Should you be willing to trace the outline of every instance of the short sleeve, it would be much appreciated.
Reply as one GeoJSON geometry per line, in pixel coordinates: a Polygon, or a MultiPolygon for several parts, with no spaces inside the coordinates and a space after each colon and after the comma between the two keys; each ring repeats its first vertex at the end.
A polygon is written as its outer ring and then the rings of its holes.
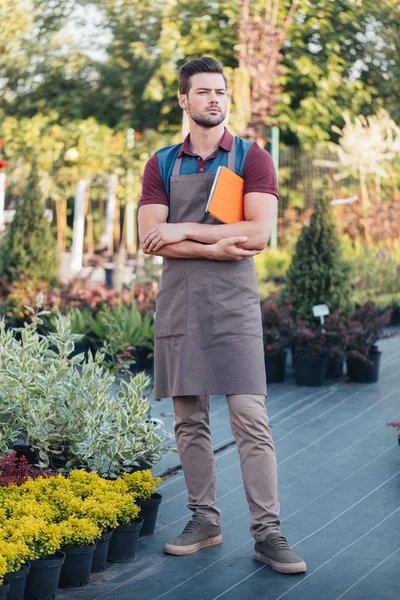
{"type": "Polygon", "coordinates": [[[255,192],[272,193],[279,199],[277,175],[271,155],[267,151],[263,149],[255,142],[250,146],[245,159],[243,172],[244,184],[244,193],[255,192]]]}
{"type": "Polygon", "coordinates": [[[144,170],[142,184],[142,191],[139,206],[150,204],[161,204],[169,206],[168,196],[160,173],[157,153],[156,155],[155,153],[147,162],[144,170]]]}

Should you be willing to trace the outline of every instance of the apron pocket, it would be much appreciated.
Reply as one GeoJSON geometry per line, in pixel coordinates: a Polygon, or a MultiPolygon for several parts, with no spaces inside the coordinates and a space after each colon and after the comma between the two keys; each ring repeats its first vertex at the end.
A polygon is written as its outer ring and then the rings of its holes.
{"type": "Polygon", "coordinates": [[[161,338],[186,335],[187,290],[187,274],[177,280],[173,283],[160,291],[156,297],[155,330],[155,338],[161,338]]]}
{"type": "Polygon", "coordinates": [[[213,297],[213,336],[222,335],[256,336],[262,338],[262,327],[260,301],[258,291],[240,285],[235,282],[223,278],[218,276],[214,276],[213,297]]]}

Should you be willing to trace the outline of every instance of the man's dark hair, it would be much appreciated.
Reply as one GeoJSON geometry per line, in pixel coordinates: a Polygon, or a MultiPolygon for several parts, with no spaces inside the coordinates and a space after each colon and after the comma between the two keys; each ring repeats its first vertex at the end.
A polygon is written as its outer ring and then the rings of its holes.
{"type": "Polygon", "coordinates": [[[180,94],[188,94],[192,84],[190,83],[191,77],[197,73],[218,73],[222,74],[224,79],[226,88],[227,88],[227,79],[222,66],[218,61],[210,57],[201,57],[201,58],[189,61],[182,66],[179,71],[179,88],[180,94]]]}

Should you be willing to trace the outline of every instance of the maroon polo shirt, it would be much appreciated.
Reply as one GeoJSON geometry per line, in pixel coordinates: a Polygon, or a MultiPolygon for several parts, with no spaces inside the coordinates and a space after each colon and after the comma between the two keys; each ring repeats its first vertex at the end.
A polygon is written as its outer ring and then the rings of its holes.
{"type": "MultiPolygon", "coordinates": [[[[255,192],[269,193],[279,197],[276,171],[270,154],[256,143],[252,143],[246,155],[243,169],[244,187],[244,193],[255,192]]],[[[142,185],[142,191],[139,206],[150,204],[161,204],[169,206],[169,201],[167,192],[162,178],[160,173],[157,152],[148,161],[144,170],[142,185]]],[[[230,132],[225,128],[223,136],[217,149],[208,157],[204,160],[196,154],[191,152],[189,143],[190,137],[190,133],[185,139],[178,153],[177,158],[184,154],[198,157],[197,164],[197,173],[206,173],[206,164],[208,160],[212,160],[218,155],[220,148],[227,151],[231,150],[234,138],[230,132]]]]}

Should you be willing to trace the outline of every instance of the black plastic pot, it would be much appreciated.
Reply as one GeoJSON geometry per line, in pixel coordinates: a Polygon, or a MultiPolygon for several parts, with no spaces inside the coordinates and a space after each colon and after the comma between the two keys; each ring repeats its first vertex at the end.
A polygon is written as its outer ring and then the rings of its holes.
{"type": "Polygon", "coordinates": [[[300,386],[319,386],[323,385],[325,381],[328,356],[327,354],[321,354],[315,357],[309,356],[306,354],[296,352],[294,366],[296,384],[300,386]]]}
{"type": "Polygon", "coordinates": [[[286,360],[287,355],[286,351],[271,354],[267,354],[264,356],[265,362],[265,366],[267,379],[267,383],[279,383],[283,382],[285,378],[286,360]]]}
{"type": "Polygon", "coordinates": [[[373,364],[369,365],[357,358],[351,357],[347,358],[347,373],[352,381],[360,383],[376,383],[379,379],[379,373],[381,353],[380,351],[372,351],[369,355],[369,360],[371,360],[373,364]]]}
{"type": "Polygon", "coordinates": [[[140,531],[140,537],[153,534],[155,529],[159,506],[162,500],[161,494],[155,493],[149,499],[145,500],[141,499],[137,499],[137,505],[141,508],[140,512],[140,516],[143,520],[143,525],[140,531]]]}
{"type": "Polygon", "coordinates": [[[140,532],[143,525],[143,518],[139,518],[127,525],[121,525],[114,529],[113,535],[111,539],[109,548],[108,559],[113,562],[127,562],[133,560],[135,556],[140,532]]]}
{"type": "Polygon", "coordinates": [[[78,587],[88,584],[89,580],[95,548],[96,548],[96,544],[90,544],[92,545],[80,546],[63,546],[62,550],[66,555],[65,561],[62,567],[60,575],[59,586],[61,588],[78,587]]]}
{"type": "Polygon", "coordinates": [[[130,371],[135,374],[144,371],[151,371],[154,367],[154,357],[148,355],[151,354],[151,350],[147,348],[142,347],[138,347],[133,351],[133,355],[135,359],[135,363],[130,366],[130,371]]]}
{"type": "Polygon", "coordinates": [[[24,596],[27,578],[30,568],[30,563],[28,562],[19,569],[19,570],[15,572],[11,572],[6,574],[7,579],[10,581],[10,588],[7,596],[7,600],[23,600],[24,596]]]}
{"type": "Polygon", "coordinates": [[[55,554],[45,559],[34,560],[30,561],[31,564],[29,573],[27,577],[24,600],[54,600],[58,586],[61,568],[65,560],[65,553],[58,550],[55,554]]]}
{"type": "Polygon", "coordinates": [[[0,586],[0,600],[6,600],[10,587],[10,582],[5,576],[4,578],[4,582],[2,586],[0,586]]]}
{"type": "Polygon", "coordinates": [[[91,569],[91,573],[96,573],[105,570],[106,566],[110,542],[113,534],[113,530],[103,532],[101,538],[97,542],[96,548],[93,555],[93,559],[91,569]]]}
{"type": "Polygon", "coordinates": [[[329,379],[341,378],[343,375],[343,360],[337,357],[329,357],[327,363],[326,378],[329,379]]]}

